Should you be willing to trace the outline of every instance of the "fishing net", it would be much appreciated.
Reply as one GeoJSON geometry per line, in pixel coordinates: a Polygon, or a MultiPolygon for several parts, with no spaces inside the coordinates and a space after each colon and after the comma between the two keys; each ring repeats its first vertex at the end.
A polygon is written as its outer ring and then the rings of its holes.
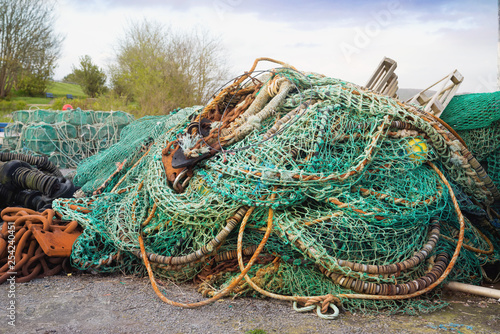
{"type": "MultiPolygon", "coordinates": [[[[116,171],[120,164],[124,165],[119,169],[125,171],[130,168],[156,138],[171,130],[201,107],[185,108],[178,114],[176,109],[166,116],[146,116],[126,126],[122,132],[122,137],[120,141],[113,145],[108,149],[83,161],[77,168],[77,172],[73,181],[76,185],[81,187],[84,192],[89,194],[98,189],[106,180],[111,175],[116,171]]],[[[116,173],[117,178],[124,173],[116,173]]]]}
{"type": "Polygon", "coordinates": [[[469,130],[487,127],[500,120],[500,91],[497,92],[489,93],[466,94],[454,96],[441,115],[442,119],[456,130],[469,130]]]}
{"type": "Polygon", "coordinates": [[[477,284],[483,277],[479,266],[499,260],[498,245],[492,230],[463,218],[452,198],[478,217],[485,217],[483,207],[473,203],[492,203],[500,195],[495,186],[463,145],[436,120],[416,107],[404,105],[391,98],[363,90],[354,84],[312,73],[303,73],[287,67],[256,75],[251,71],[224,88],[205,108],[185,108],[164,116],[141,118],[124,128],[121,140],[103,152],[87,159],[78,167],[75,182],[84,192],[76,199],[61,199],[54,202],[53,207],[67,219],[77,220],[85,229],[74,245],[71,261],[79,268],[107,272],[119,270],[144,274],[143,256],[150,260],[154,275],[179,281],[196,279],[204,296],[214,296],[227,289],[238,295],[261,296],[241,276],[237,256],[239,244],[244,263],[253,263],[248,272],[252,283],[269,292],[293,298],[327,295],[338,299],[347,310],[364,312],[415,313],[432,311],[445,306],[434,293],[418,296],[418,292],[442,278],[477,284]],[[417,293],[413,299],[399,300],[392,296],[417,293]],[[141,253],[140,240],[144,241],[145,251],[141,253]],[[259,243],[265,244],[257,257],[259,243]],[[464,242],[467,248],[456,246],[464,242]]]}
{"type": "Polygon", "coordinates": [[[497,187],[500,187],[500,158],[499,154],[500,150],[500,92],[487,93],[469,94],[455,96],[440,117],[456,130],[458,134],[462,137],[469,149],[476,159],[480,161],[497,187]]]}
{"type": "Polygon", "coordinates": [[[121,130],[133,120],[133,116],[121,111],[104,112],[100,111],[89,111],[78,109],[62,111],[42,110],[21,110],[13,112],[12,116],[14,121],[6,127],[5,137],[3,150],[6,151],[36,155],[48,156],[50,161],[60,168],[76,168],[80,161],[105,149],[118,142],[121,130]]]}

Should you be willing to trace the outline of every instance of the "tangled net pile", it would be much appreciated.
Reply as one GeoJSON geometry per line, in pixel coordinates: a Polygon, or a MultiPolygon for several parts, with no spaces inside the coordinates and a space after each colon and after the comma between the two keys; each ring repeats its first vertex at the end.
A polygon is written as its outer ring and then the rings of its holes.
{"type": "Polygon", "coordinates": [[[360,88],[353,84],[314,73],[302,73],[288,66],[261,73],[254,72],[258,59],[251,70],[220,91],[207,106],[182,109],[165,116],[140,119],[123,129],[121,141],[104,152],[85,161],[78,167],[75,182],[86,194],[79,199],[58,199],[53,206],[66,219],[75,220],[86,229],[73,246],[72,264],[80,268],[104,272],[123,271],[143,274],[145,266],[159,298],[172,305],[190,307],[205,305],[228,294],[256,296],[264,295],[318,308],[323,314],[329,306],[340,305],[350,311],[404,313],[430,312],[446,305],[435,293],[427,293],[448,279],[477,284],[482,280],[481,266],[499,259],[497,233],[482,211],[500,197],[494,184],[460,139],[439,120],[417,108],[360,88]],[[168,300],[156,286],[155,276],[180,281],[193,280],[199,283],[200,293],[211,298],[198,303],[184,304],[168,300]],[[463,216],[460,207],[471,213],[472,221],[463,216]]]}

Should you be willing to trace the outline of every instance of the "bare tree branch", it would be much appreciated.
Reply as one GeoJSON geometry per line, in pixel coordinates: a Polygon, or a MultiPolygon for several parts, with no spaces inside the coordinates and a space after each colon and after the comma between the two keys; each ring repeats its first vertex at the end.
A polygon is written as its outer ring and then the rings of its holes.
{"type": "Polygon", "coordinates": [[[227,75],[227,63],[222,60],[223,49],[220,42],[204,31],[196,30],[186,33],[176,33],[160,24],[149,21],[133,22],[126,32],[124,38],[119,41],[116,53],[116,62],[110,68],[111,83],[115,92],[138,101],[144,114],[164,114],[175,108],[207,103],[209,95],[216,90],[227,75]]]}
{"type": "Polygon", "coordinates": [[[0,98],[8,95],[13,87],[18,86],[26,89],[43,92],[46,84],[53,72],[63,38],[53,31],[55,16],[53,9],[55,3],[50,0],[0,0],[0,98]]]}

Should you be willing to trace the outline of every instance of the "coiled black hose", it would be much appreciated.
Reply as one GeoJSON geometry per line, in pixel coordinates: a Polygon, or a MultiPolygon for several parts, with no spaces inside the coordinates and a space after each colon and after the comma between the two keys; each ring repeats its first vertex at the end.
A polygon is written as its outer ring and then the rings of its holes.
{"type": "Polygon", "coordinates": [[[27,189],[19,191],[20,190],[12,190],[0,184],[0,210],[10,206],[20,206],[26,208],[32,209],[37,211],[42,212],[47,209],[51,208],[52,199],[49,198],[43,195],[40,191],[27,189]]]}
{"type": "Polygon", "coordinates": [[[39,191],[50,197],[51,197],[60,189],[60,181],[58,177],[47,175],[42,173],[37,170],[32,169],[28,163],[16,160],[14,160],[7,162],[0,162],[0,183],[7,188],[14,191],[19,191],[23,189],[30,189],[39,191]]]}
{"type": "Polygon", "coordinates": [[[47,208],[51,208],[51,200],[47,201],[44,198],[42,193],[38,191],[34,190],[23,190],[23,191],[15,193],[14,197],[13,202],[19,204],[23,207],[27,208],[31,208],[37,211],[42,211],[47,208]]]}
{"type": "Polygon", "coordinates": [[[44,174],[40,172],[29,168],[23,167],[18,167],[14,172],[12,176],[13,182],[19,187],[23,189],[30,189],[37,190],[45,194],[49,197],[51,197],[58,191],[60,187],[59,180],[57,177],[44,174]]]}
{"type": "Polygon", "coordinates": [[[11,202],[12,200],[13,193],[7,188],[0,183],[0,208],[3,208],[3,206],[11,202]]]}
{"type": "Polygon", "coordinates": [[[27,155],[19,153],[0,152],[0,161],[5,162],[15,160],[23,161],[31,165],[36,166],[38,170],[46,172],[52,175],[61,177],[63,176],[61,172],[53,163],[49,161],[47,157],[38,157],[30,155],[27,155]]]}
{"type": "Polygon", "coordinates": [[[51,207],[52,200],[56,198],[71,198],[77,189],[70,180],[63,177],[58,177],[45,174],[38,170],[34,169],[30,165],[34,160],[25,161],[13,160],[6,162],[0,162],[0,209],[9,205],[18,205],[39,211],[51,207]]]}

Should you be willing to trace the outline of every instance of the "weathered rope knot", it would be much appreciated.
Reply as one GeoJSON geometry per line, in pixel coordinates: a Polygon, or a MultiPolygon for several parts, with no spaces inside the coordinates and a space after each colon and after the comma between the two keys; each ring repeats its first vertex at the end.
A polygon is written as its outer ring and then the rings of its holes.
{"type": "Polygon", "coordinates": [[[321,305],[321,310],[322,314],[327,312],[331,302],[335,305],[340,306],[341,302],[339,298],[330,294],[326,294],[328,295],[314,297],[310,298],[309,299],[305,304],[306,307],[315,304],[319,305],[320,303],[321,305]]]}

